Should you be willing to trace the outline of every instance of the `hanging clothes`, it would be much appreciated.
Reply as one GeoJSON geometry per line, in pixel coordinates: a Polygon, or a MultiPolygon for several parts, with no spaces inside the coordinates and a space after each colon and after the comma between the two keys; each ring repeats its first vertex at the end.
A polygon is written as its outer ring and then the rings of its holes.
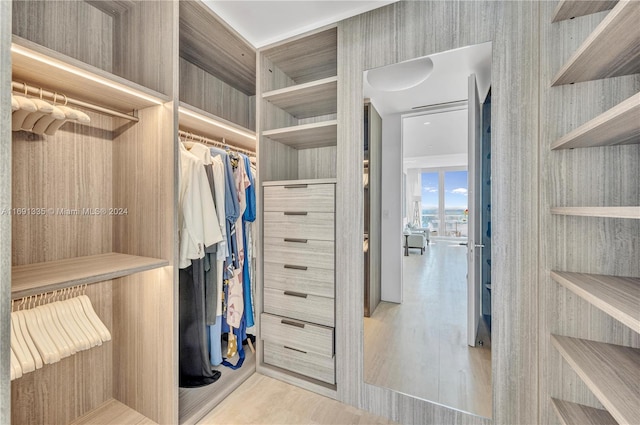
{"type": "Polygon", "coordinates": [[[254,327],[253,297],[251,287],[251,276],[252,252],[250,242],[251,227],[250,223],[255,222],[256,216],[256,200],[254,180],[251,170],[251,163],[247,156],[241,155],[243,158],[247,177],[249,184],[245,190],[246,207],[243,215],[244,241],[244,245],[246,253],[243,270],[243,293],[245,294],[244,301],[244,309],[246,321],[246,328],[254,327]]]}

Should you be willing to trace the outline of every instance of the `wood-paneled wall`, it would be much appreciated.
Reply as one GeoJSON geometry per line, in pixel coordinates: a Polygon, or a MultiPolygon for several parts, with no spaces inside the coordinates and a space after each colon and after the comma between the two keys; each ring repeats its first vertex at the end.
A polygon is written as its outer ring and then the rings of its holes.
{"type": "Polygon", "coordinates": [[[587,121],[640,91],[640,76],[636,75],[551,87],[550,82],[565,62],[609,12],[603,12],[551,24],[555,3],[541,3],[540,25],[541,49],[540,74],[540,224],[539,281],[540,404],[539,424],[559,424],[550,402],[550,396],[595,407],[603,408],[575,372],[564,361],[550,342],[550,333],[636,347],[640,347],[639,335],[555,282],[548,275],[553,270],[640,277],[640,220],[561,216],[551,216],[551,206],[617,206],[638,205],[640,201],[640,145],[550,151],[550,146],[555,140],[587,121]]]}
{"type": "Polygon", "coordinates": [[[493,368],[494,403],[493,416],[495,423],[538,423],[538,331],[534,318],[538,315],[538,196],[538,61],[539,49],[538,28],[539,2],[439,1],[401,2],[343,21],[339,25],[338,117],[339,121],[337,207],[337,270],[337,317],[349,325],[336,327],[338,370],[338,399],[407,423],[486,423],[487,420],[363,384],[362,299],[362,185],[362,74],[364,70],[468,45],[493,41],[492,143],[494,238],[493,253],[494,265],[492,280],[494,289],[493,368]]]}
{"type": "MultiPolygon", "coordinates": [[[[11,123],[10,92],[11,78],[9,72],[0,72],[0,210],[11,209],[11,123]]],[[[11,215],[5,214],[0,214],[0,341],[8,341],[10,337],[10,319],[11,257],[11,215]]],[[[0,347],[0,382],[4,383],[0,386],[0,424],[10,423],[10,411],[11,407],[10,394],[10,386],[4,384],[10,380],[10,349],[9,344],[2,343],[0,347]]],[[[12,4],[8,2],[0,2],[0,14],[3,18],[0,22],[0,70],[10,69],[11,65],[10,47],[11,41],[11,26],[12,4]]]]}

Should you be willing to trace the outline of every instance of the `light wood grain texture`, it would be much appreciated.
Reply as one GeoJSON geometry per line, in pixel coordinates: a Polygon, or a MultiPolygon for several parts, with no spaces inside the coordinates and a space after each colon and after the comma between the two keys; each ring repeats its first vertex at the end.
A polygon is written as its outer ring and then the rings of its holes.
{"type": "Polygon", "coordinates": [[[604,146],[628,144],[636,144],[640,143],[640,125],[638,121],[640,117],[640,93],[629,98],[602,114],[582,125],[556,141],[551,145],[551,149],[568,149],[585,147],[604,146]]]}
{"type": "Polygon", "coordinates": [[[287,238],[281,238],[265,237],[263,245],[264,247],[264,255],[263,257],[265,262],[278,263],[285,265],[293,265],[306,268],[313,267],[333,271],[335,262],[334,249],[334,241],[330,240],[297,239],[287,238]]]}
{"type": "Polygon", "coordinates": [[[336,184],[336,178],[319,178],[317,179],[299,179],[295,181],[285,180],[281,180],[265,181],[261,184],[265,187],[272,186],[277,186],[301,184],[311,185],[316,184],[336,184]]]}
{"type": "Polygon", "coordinates": [[[336,165],[337,146],[328,146],[319,148],[303,149],[298,151],[298,179],[302,180],[307,179],[324,179],[331,178],[335,180],[337,174],[336,165]]]}
{"type": "Polygon", "coordinates": [[[621,0],[590,35],[560,70],[552,82],[553,86],[637,73],[640,72],[640,35],[636,29],[637,23],[640,19],[640,3],[633,1],[621,0]]]}
{"type": "Polygon", "coordinates": [[[283,263],[275,263],[264,261],[264,267],[265,285],[277,289],[295,291],[331,298],[335,298],[335,273],[331,270],[323,269],[315,267],[308,267],[307,270],[300,270],[285,268],[283,263]]]}
{"type": "Polygon", "coordinates": [[[228,143],[241,148],[253,151],[256,149],[256,138],[255,133],[251,130],[195,107],[181,102],[179,109],[179,125],[181,130],[193,132],[195,134],[219,140],[225,139],[228,143]]]}
{"type": "Polygon", "coordinates": [[[250,96],[255,94],[256,74],[256,62],[255,49],[214,13],[202,1],[181,1],[180,6],[180,56],[195,64],[246,94],[250,96]]]}
{"type": "MultiPolygon", "coordinates": [[[[12,185],[11,154],[11,130],[10,93],[9,88],[11,83],[9,73],[4,71],[10,69],[11,63],[10,49],[11,41],[11,26],[12,2],[0,2],[0,14],[5,18],[0,20],[0,70],[3,70],[0,74],[0,110],[0,210],[6,210],[11,208],[12,185]]],[[[0,239],[4,243],[0,243],[0,341],[10,341],[10,306],[11,276],[11,244],[4,242],[11,240],[11,215],[0,215],[0,239]]],[[[0,423],[10,423],[11,400],[10,375],[10,345],[3,343],[0,348],[0,423]]]]}
{"type": "Polygon", "coordinates": [[[579,339],[552,335],[551,340],[556,348],[618,423],[626,423],[631,424],[640,422],[640,412],[637,407],[640,396],[640,349],[626,347],[579,339]]]}
{"type": "Polygon", "coordinates": [[[317,394],[260,374],[255,374],[206,417],[201,421],[201,425],[234,423],[247,425],[260,424],[311,424],[315,425],[324,424],[385,425],[394,423],[393,422],[346,405],[317,394]],[[249,398],[252,402],[247,404],[249,398]]]}
{"type": "Polygon", "coordinates": [[[268,314],[261,314],[261,339],[267,342],[281,346],[285,346],[330,357],[334,356],[334,329],[305,322],[268,314]]]}
{"type": "Polygon", "coordinates": [[[259,143],[261,152],[260,156],[263,162],[263,167],[264,173],[262,178],[264,182],[270,181],[293,180],[298,179],[298,150],[284,144],[276,142],[262,136],[259,143]]]}
{"type": "Polygon", "coordinates": [[[264,211],[300,211],[333,212],[335,209],[335,184],[315,184],[301,183],[298,181],[280,186],[270,185],[265,187],[264,192],[264,211]]]}
{"type": "Polygon", "coordinates": [[[88,0],[85,2],[107,14],[116,17],[122,14],[135,7],[135,2],[132,0],[88,0]]]}
{"type": "Polygon", "coordinates": [[[264,131],[263,135],[273,140],[290,146],[299,149],[314,148],[328,146],[332,146],[336,144],[336,133],[337,121],[333,120],[331,121],[301,125],[264,131]]]}
{"type": "Polygon", "coordinates": [[[264,359],[265,363],[269,364],[301,374],[331,384],[335,383],[335,364],[333,356],[324,356],[316,354],[312,352],[306,352],[264,341],[264,359]]]}
{"type": "Polygon", "coordinates": [[[551,207],[551,214],[562,215],[596,217],[621,218],[632,219],[640,219],[640,207],[631,206],[633,207],[551,207]]]}
{"type": "Polygon", "coordinates": [[[61,260],[12,267],[12,299],[19,299],[30,295],[34,295],[74,286],[110,280],[127,275],[168,265],[169,261],[153,258],[141,257],[116,253],[109,253],[96,255],[72,258],[61,260]]]}
{"type": "Polygon", "coordinates": [[[254,105],[251,101],[249,96],[184,59],[180,57],[180,88],[179,92],[180,100],[185,103],[232,122],[241,127],[254,130],[255,124],[251,125],[250,114],[254,105]]]}
{"type": "Polygon", "coordinates": [[[265,275],[265,284],[263,296],[264,308],[264,312],[280,316],[287,317],[310,322],[330,327],[334,327],[335,319],[334,299],[301,293],[299,290],[295,291],[285,291],[268,287],[268,276],[265,275]]]}
{"type": "Polygon", "coordinates": [[[183,388],[179,388],[179,424],[184,425],[201,424],[205,421],[201,419],[208,415],[214,408],[220,404],[224,404],[228,398],[234,397],[236,389],[240,387],[245,381],[255,376],[256,356],[249,350],[245,346],[245,361],[240,369],[235,370],[222,366],[215,367],[221,372],[221,377],[213,384],[204,387],[191,389],[183,388]]]}
{"type": "Polygon", "coordinates": [[[564,20],[591,14],[612,9],[618,2],[618,0],[559,0],[553,15],[552,22],[558,22],[564,20]]]}
{"type": "Polygon", "coordinates": [[[323,240],[335,240],[334,227],[334,213],[323,213],[309,212],[304,215],[288,215],[282,212],[264,212],[264,237],[308,239],[323,240]]]}
{"type": "Polygon", "coordinates": [[[610,276],[589,274],[551,271],[551,277],[559,283],[616,319],[628,326],[636,332],[640,334],[640,278],[610,276]]]}
{"type": "MultiPolygon", "coordinates": [[[[264,55],[297,84],[301,84],[337,75],[337,29],[334,27],[329,29],[295,40],[277,46],[261,49],[264,55]]],[[[272,87],[276,89],[281,87],[272,87]]]]}
{"type": "Polygon", "coordinates": [[[22,38],[108,72],[113,72],[113,46],[115,18],[85,2],[79,1],[64,1],[52,2],[31,0],[10,2],[13,7],[12,21],[14,34],[22,38]],[[83,25],[68,26],[65,22],[83,22],[83,25]]]}
{"type": "MultiPolygon", "coordinates": [[[[11,411],[11,423],[15,425],[34,424],[67,424],[98,407],[111,398],[113,386],[112,369],[113,348],[116,342],[112,340],[87,350],[79,352],[56,363],[47,365],[16,380],[11,383],[12,398],[11,411]]],[[[108,329],[113,333],[112,304],[112,280],[86,287],[86,294],[90,299],[96,313],[108,329]]]]}
{"type": "Polygon", "coordinates": [[[115,208],[112,195],[112,136],[113,121],[110,117],[86,111],[92,120],[91,127],[67,122],[54,136],[40,136],[22,131],[12,133],[12,206],[16,208],[41,208],[41,215],[15,214],[12,219],[12,264],[16,266],[112,252],[112,229],[113,217],[107,214],[84,215],[83,209],[106,208],[115,208]]]}
{"type": "Polygon", "coordinates": [[[263,94],[263,99],[284,110],[295,117],[299,119],[328,114],[336,113],[337,109],[337,76],[327,78],[299,85],[271,91],[263,94]]]}
{"type": "Polygon", "coordinates": [[[24,39],[14,36],[13,40],[19,51],[12,51],[13,73],[12,77],[15,81],[23,82],[63,94],[76,99],[115,109],[122,112],[129,113],[134,110],[158,104],[167,99],[165,96],[134,83],[51,50],[37,45],[24,39]]]}
{"type": "Polygon", "coordinates": [[[552,398],[551,403],[563,425],[617,425],[618,423],[606,410],[598,409],[578,404],[552,398]]]}
{"type": "Polygon", "coordinates": [[[95,409],[89,412],[71,423],[71,425],[120,425],[124,424],[131,425],[152,425],[157,423],[114,399],[110,399],[95,409]]]}

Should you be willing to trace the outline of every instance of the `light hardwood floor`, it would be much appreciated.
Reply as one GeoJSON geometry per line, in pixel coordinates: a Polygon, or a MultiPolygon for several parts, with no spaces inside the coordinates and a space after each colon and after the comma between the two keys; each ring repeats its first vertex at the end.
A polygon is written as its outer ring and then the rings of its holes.
{"type": "Polygon", "coordinates": [[[403,290],[403,304],[382,302],[370,318],[365,318],[365,382],[404,393],[485,417],[491,417],[492,402],[491,381],[491,357],[490,342],[485,338],[483,347],[471,348],[466,343],[467,294],[466,283],[467,264],[466,259],[466,247],[447,241],[432,241],[422,257],[417,250],[411,250],[410,255],[403,260],[404,283],[403,290]]]}
{"type": "Polygon", "coordinates": [[[388,425],[396,423],[317,394],[257,373],[252,376],[220,404],[208,415],[200,421],[198,425],[243,424],[312,424],[335,425],[349,424],[360,425],[388,425]]]}

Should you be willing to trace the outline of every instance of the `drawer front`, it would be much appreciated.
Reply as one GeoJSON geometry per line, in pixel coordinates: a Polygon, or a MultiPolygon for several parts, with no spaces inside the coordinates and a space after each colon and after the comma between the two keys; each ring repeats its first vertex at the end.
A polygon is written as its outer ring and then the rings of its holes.
{"type": "Polygon", "coordinates": [[[265,237],[264,240],[264,261],[284,264],[302,268],[303,269],[311,266],[324,269],[334,270],[334,241],[328,241],[304,239],[282,238],[265,237]]]}
{"type": "Polygon", "coordinates": [[[272,315],[268,314],[261,314],[261,335],[263,340],[270,343],[281,346],[288,346],[300,350],[326,356],[332,357],[334,353],[334,329],[332,328],[272,315]]]}
{"type": "Polygon", "coordinates": [[[264,237],[307,239],[320,240],[335,240],[334,223],[334,213],[322,213],[303,211],[292,212],[264,212],[264,237]]]}
{"type": "Polygon", "coordinates": [[[335,362],[333,357],[319,355],[314,353],[295,350],[288,346],[282,346],[265,342],[264,345],[264,359],[265,363],[269,364],[301,374],[331,384],[335,384],[335,362]]]}
{"type": "Polygon", "coordinates": [[[334,299],[291,291],[285,291],[277,289],[264,287],[264,311],[268,313],[332,327],[334,326],[334,299]]]}
{"type": "Polygon", "coordinates": [[[285,268],[283,263],[272,263],[265,260],[264,265],[264,286],[282,290],[295,291],[318,296],[331,298],[335,298],[335,272],[332,270],[309,267],[305,270],[290,268],[285,268]]]}
{"type": "Polygon", "coordinates": [[[264,211],[300,211],[331,212],[335,211],[335,184],[297,184],[293,183],[289,185],[277,186],[268,186],[264,187],[264,211]]]}

